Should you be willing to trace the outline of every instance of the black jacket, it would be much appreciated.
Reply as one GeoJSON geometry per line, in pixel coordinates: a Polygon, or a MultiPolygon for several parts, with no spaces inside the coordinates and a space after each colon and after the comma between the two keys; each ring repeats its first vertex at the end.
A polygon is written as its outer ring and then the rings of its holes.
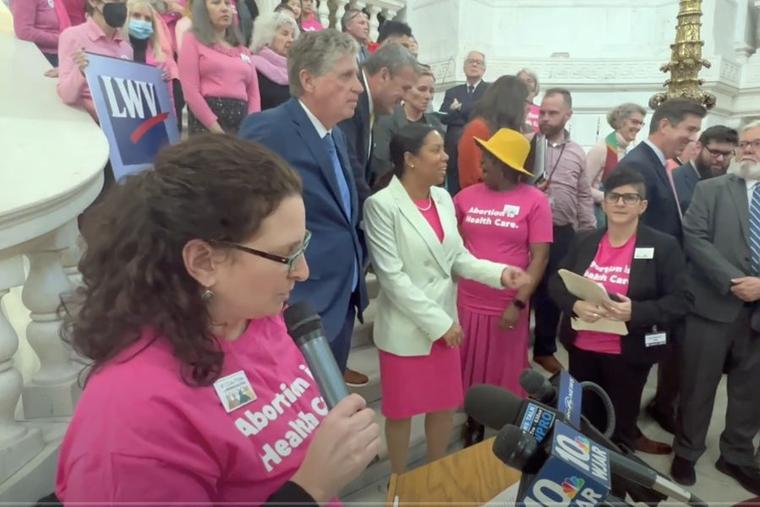
{"type": "Polygon", "coordinates": [[[261,111],[273,108],[285,102],[290,98],[289,85],[283,85],[276,83],[260,72],[257,72],[261,102],[261,111]]]}
{"type": "Polygon", "coordinates": [[[371,186],[374,182],[369,172],[369,162],[372,151],[370,143],[371,130],[370,125],[370,111],[369,96],[367,92],[368,85],[362,74],[360,74],[364,91],[359,97],[354,116],[339,123],[339,126],[345,135],[352,170],[358,193],[360,210],[362,209],[364,200],[369,196],[371,186]]]}
{"type": "MultiPolygon", "coordinates": [[[[687,292],[685,258],[677,241],[672,237],[641,224],[637,232],[636,248],[654,248],[653,259],[633,259],[629,279],[628,297],[632,300],[631,320],[626,323],[629,333],[621,339],[623,359],[636,364],[653,364],[662,358],[670,347],[672,342],[671,324],[687,313],[690,307],[691,295],[687,292]],[[645,335],[653,331],[655,325],[660,332],[668,331],[668,345],[645,347],[645,335]]],[[[558,269],[566,269],[582,276],[595,257],[604,229],[577,234],[567,255],[561,262],[558,269]]],[[[578,299],[567,290],[558,274],[553,272],[549,284],[550,294],[563,313],[559,340],[568,348],[572,347],[577,333],[571,329],[569,316],[573,315],[572,307],[578,299]]]]}
{"type": "Polygon", "coordinates": [[[641,173],[645,180],[648,207],[642,218],[642,223],[657,230],[673,236],[680,241],[682,240],[682,226],[676,199],[665,168],[652,148],[646,142],[642,142],[621,159],[616,168],[631,167],[641,173]]]}

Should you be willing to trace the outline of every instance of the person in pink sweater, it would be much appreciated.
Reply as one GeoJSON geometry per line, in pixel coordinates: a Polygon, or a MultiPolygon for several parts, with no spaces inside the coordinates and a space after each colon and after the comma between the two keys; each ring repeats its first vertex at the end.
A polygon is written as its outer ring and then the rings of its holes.
{"type": "Polygon", "coordinates": [[[88,62],[85,52],[129,60],[133,60],[133,50],[122,29],[127,19],[127,7],[124,0],[88,0],[87,7],[88,19],[82,24],[68,28],[61,33],[58,44],[59,74],[57,85],[57,93],[64,103],[85,108],[96,120],[97,118],[89,89],[84,74],[88,62]]]}
{"type": "Polygon", "coordinates": [[[54,68],[58,66],[58,44],[60,32],[72,25],[63,0],[16,0],[10,5],[13,16],[14,30],[19,39],[35,43],[54,68]]]}
{"type": "Polygon", "coordinates": [[[192,12],[193,23],[191,30],[185,33],[179,54],[179,72],[184,96],[189,109],[188,126],[191,134],[207,131],[218,133],[236,133],[241,122],[247,115],[261,110],[258,79],[250,50],[244,46],[239,31],[233,22],[234,14],[230,0],[197,0],[193,3],[192,12]]]}

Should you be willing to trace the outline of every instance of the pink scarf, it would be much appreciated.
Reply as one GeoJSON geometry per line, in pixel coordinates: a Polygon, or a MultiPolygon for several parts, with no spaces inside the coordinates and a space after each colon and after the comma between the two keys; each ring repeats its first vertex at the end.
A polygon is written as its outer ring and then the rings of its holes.
{"type": "Polygon", "coordinates": [[[54,0],[54,8],[58,19],[59,25],[59,32],[61,32],[67,28],[71,26],[71,23],[69,15],[63,0],[54,0]]]}
{"type": "Polygon", "coordinates": [[[287,59],[271,50],[270,48],[264,47],[258,53],[253,55],[252,57],[256,70],[275,83],[281,85],[288,85],[287,59]]]}

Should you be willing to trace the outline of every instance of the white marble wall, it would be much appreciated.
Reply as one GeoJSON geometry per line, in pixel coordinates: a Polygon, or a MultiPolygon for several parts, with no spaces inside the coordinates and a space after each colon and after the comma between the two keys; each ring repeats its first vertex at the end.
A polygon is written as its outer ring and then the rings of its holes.
{"type": "MultiPolygon", "coordinates": [[[[543,89],[553,86],[567,87],[574,95],[575,114],[570,126],[573,137],[587,148],[611,130],[604,119],[607,111],[619,103],[631,101],[645,105],[667,78],[658,68],[670,58],[670,45],[674,39],[678,0],[409,0],[407,7],[407,19],[419,40],[421,61],[433,65],[441,89],[463,81],[462,62],[470,48],[486,52],[488,65],[487,80],[528,67],[537,71],[543,89]]],[[[760,57],[754,52],[760,41],[757,19],[760,15],[760,0],[704,0],[702,33],[705,41],[704,54],[713,64],[711,69],[705,69],[701,75],[706,82],[705,87],[718,97],[717,104],[705,124],[727,123],[736,126],[760,115],[760,57]]]]}

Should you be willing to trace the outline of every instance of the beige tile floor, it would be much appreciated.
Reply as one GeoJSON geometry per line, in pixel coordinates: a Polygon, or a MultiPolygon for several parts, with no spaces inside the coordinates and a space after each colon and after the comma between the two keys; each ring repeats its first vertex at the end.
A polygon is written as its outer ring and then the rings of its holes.
{"type": "MultiPolygon", "coordinates": [[[[689,489],[712,506],[730,506],[755,496],[742,488],[736,481],[716,470],[714,464],[719,456],[718,440],[723,427],[726,404],[725,377],[719,388],[708,434],[707,451],[697,464],[697,484],[689,489]]],[[[380,504],[384,502],[386,491],[386,481],[380,481],[344,499],[351,504],[380,504]]],[[[668,442],[672,441],[672,436],[663,430],[647,416],[643,415],[639,421],[640,429],[652,439],[668,442]]],[[[648,464],[664,474],[668,474],[672,456],[654,456],[638,453],[648,464]]],[[[642,398],[645,404],[654,394],[656,386],[656,369],[652,370],[642,398]]],[[[567,356],[563,349],[558,355],[563,363],[567,365],[567,356]]],[[[680,505],[670,501],[660,503],[661,506],[680,505]]]]}

